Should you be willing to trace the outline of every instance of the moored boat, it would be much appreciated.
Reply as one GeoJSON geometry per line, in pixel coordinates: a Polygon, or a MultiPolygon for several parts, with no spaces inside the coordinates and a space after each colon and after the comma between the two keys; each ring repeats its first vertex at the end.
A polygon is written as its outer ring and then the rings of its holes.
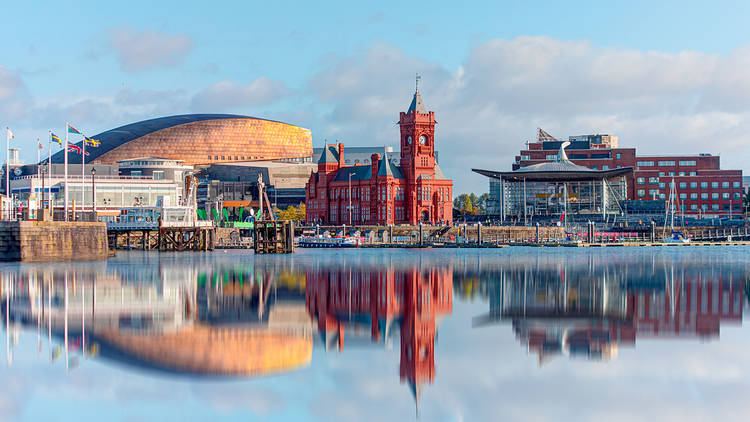
{"type": "Polygon", "coordinates": [[[361,243],[361,239],[357,237],[333,237],[311,236],[302,236],[298,238],[298,246],[305,248],[346,248],[359,247],[361,243]]]}

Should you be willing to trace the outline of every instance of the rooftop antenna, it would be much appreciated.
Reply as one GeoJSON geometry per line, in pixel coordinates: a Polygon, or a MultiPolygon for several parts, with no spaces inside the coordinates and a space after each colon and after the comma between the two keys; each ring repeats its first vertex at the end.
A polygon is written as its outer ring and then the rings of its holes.
{"type": "Polygon", "coordinates": [[[416,92],[418,92],[418,88],[419,82],[421,79],[421,75],[420,77],[419,73],[416,73],[416,82],[415,86],[416,92]]]}

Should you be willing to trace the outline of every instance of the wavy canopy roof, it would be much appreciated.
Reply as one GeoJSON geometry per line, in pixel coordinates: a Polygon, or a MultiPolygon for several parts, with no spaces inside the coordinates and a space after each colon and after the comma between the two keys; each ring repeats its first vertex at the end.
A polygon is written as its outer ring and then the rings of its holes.
{"type": "MultiPolygon", "coordinates": [[[[88,136],[101,142],[100,147],[87,147],[86,152],[90,154],[85,157],[87,163],[128,142],[161,130],[185,124],[203,121],[229,119],[247,119],[262,120],[279,123],[284,123],[276,121],[248,116],[227,114],[188,114],[163,117],[132,123],[103,132],[93,136],[88,136]]],[[[81,164],[81,156],[71,152],[68,157],[69,164],[81,164]]],[[[64,154],[60,151],[52,155],[52,163],[64,163],[64,154]]],[[[71,143],[82,147],[83,141],[71,142],[71,143]]],[[[72,135],[77,140],[81,135],[72,135]]],[[[60,133],[61,138],[65,133],[60,133]]]]}

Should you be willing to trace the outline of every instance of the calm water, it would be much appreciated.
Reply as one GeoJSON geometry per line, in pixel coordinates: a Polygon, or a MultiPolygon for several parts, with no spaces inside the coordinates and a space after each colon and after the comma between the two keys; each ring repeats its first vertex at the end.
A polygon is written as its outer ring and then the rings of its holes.
{"type": "Polygon", "coordinates": [[[153,421],[176,420],[360,421],[603,420],[745,420],[750,412],[750,331],[744,321],[749,291],[750,248],[687,247],[683,248],[507,248],[499,250],[301,250],[292,256],[255,256],[240,251],[199,254],[118,253],[116,258],[100,263],[1,265],[2,367],[0,371],[0,420],[76,420],[153,421]]]}

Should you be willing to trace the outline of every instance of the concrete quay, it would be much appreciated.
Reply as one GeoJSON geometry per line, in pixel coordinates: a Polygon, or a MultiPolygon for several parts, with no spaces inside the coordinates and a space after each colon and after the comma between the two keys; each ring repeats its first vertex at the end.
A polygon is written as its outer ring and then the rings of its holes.
{"type": "Polygon", "coordinates": [[[105,260],[108,256],[107,233],[106,223],[91,222],[33,221],[0,221],[0,261],[35,262],[105,260]]]}
{"type": "Polygon", "coordinates": [[[415,249],[440,248],[482,248],[489,249],[502,248],[510,246],[525,247],[570,247],[577,248],[626,247],[677,247],[700,246],[746,246],[750,245],[750,241],[722,241],[720,242],[700,242],[678,243],[656,242],[596,242],[592,243],[582,242],[524,242],[502,243],[426,243],[422,244],[414,243],[374,243],[361,245],[360,248],[392,248],[415,249]]]}

